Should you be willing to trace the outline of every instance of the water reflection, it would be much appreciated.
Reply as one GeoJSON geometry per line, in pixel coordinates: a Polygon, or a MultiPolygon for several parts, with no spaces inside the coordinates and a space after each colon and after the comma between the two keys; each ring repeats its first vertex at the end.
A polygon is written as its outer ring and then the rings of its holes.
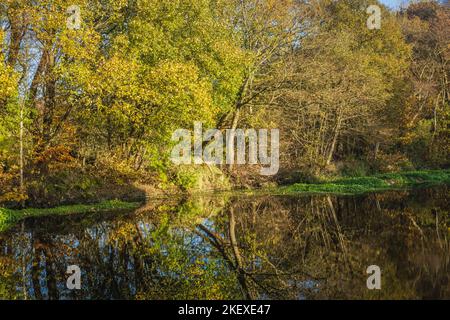
{"type": "Polygon", "coordinates": [[[450,206],[447,188],[437,188],[428,190],[375,194],[358,197],[315,196],[311,197],[222,197],[153,202],[135,212],[124,214],[110,214],[30,219],[8,232],[0,235],[0,298],[7,299],[264,299],[349,299],[450,298],[449,265],[450,261],[449,246],[450,206]],[[375,264],[382,268],[382,291],[369,291],[366,287],[366,267],[375,264]],[[66,290],[67,266],[76,264],[82,269],[82,290],[66,290]]]}

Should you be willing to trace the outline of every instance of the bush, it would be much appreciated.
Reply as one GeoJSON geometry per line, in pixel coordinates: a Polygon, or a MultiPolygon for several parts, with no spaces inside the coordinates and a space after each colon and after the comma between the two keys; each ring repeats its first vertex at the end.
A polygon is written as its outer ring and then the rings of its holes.
{"type": "Polygon", "coordinates": [[[171,182],[184,191],[191,192],[200,191],[229,190],[231,187],[230,181],[220,169],[215,166],[202,165],[202,166],[191,167],[185,166],[177,167],[173,172],[171,176],[171,182]]]}
{"type": "Polygon", "coordinates": [[[367,175],[371,173],[371,170],[369,165],[364,161],[356,159],[349,159],[344,161],[343,165],[339,172],[341,176],[356,177],[366,176],[367,175]]]}
{"type": "Polygon", "coordinates": [[[413,164],[408,157],[403,154],[399,153],[394,153],[390,154],[380,153],[377,159],[374,164],[374,167],[378,172],[385,173],[404,171],[408,171],[415,170],[415,168],[413,164]]]}

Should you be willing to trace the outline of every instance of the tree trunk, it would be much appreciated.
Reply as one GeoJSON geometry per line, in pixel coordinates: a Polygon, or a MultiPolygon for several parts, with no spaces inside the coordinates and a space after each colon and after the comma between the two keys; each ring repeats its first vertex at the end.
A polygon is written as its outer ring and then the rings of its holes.
{"type": "Polygon", "coordinates": [[[256,298],[250,289],[248,285],[244,269],[243,268],[243,263],[239,248],[237,242],[236,233],[235,229],[236,223],[233,209],[230,207],[229,220],[229,233],[230,241],[232,248],[233,254],[235,258],[237,273],[238,271],[238,279],[241,285],[244,294],[248,300],[255,300],[256,298]]]}
{"type": "Polygon", "coordinates": [[[20,130],[19,135],[20,153],[20,157],[19,161],[20,165],[20,188],[22,195],[24,192],[24,158],[23,137],[24,129],[23,112],[24,114],[23,106],[24,103],[21,99],[20,104],[20,130]]]}
{"type": "MultiPolygon", "coordinates": [[[[238,124],[240,116],[240,109],[236,109],[235,114],[234,112],[233,120],[231,128],[233,131],[237,129],[238,124]]],[[[234,132],[231,136],[230,134],[230,141],[227,143],[233,143],[234,145],[235,136],[234,132]]],[[[233,167],[233,163],[230,163],[229,166],[229,170],[232,171],[233,167]]]]}
{"type": "Polygon", "coordinates": [[[330,148],[326,163],[327,166],[330,165],[333,159],[333,158],[337,143],[340,132],[341,122],[340,118],[338,118],[338,120],[333,138],[330,148]]]}
{"type": "Polygon", "coordinates": [[[10,42],[8,55],[7,62],[8,65],[14,68],[17,62],[22,41],[23,38],[27,29],[24,19],[19,15],[9,15],[10,31],[10,42]]]}
{"type": "Polygon", "coordinates": [[[374,159],[372,160],[376,160],[377,159],[380,147],[380,142],[376,142],[374,153],[374,159]]]}

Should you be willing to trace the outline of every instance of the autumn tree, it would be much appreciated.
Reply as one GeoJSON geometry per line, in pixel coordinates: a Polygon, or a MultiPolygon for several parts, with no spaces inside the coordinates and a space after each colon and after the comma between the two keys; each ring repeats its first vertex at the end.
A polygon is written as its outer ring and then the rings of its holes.
{"type": "Polygon", "coordinates": [[[108,40],[102,45],[101,51],[106,53],[97,60],[96,73],[90,80],[89,88],[85,91],[90,100],[84,111],[79,113],[78,123],[88,123],[86,127],[78,125],[78,137],[81,141],[95,141],[90,150],[102,150],[116,155],[119,161],[124,161],[138,170],[143,164],[152,165],[153,161],[159,162],[167,160],[171,144],[170,139],[173,132],[179,128],[191,128],[194,121],[201,121],[207,126],[214,127],[221,116],[229,110],[230,102],[234,101],[243,72],[243,65],[235,62],[245,60],[245,52],[235,44],[232,33],[218,17],[218,9],[213,1],[207,0],[196,1],[192,0],[168,1],[145,0],[131,3],[116,10],[118,18],[114,22],[103,23],[104,29],[101,34],[108,40]]]}
{"type": "Polygon", "coordinates": [[[238,91],[228,113],[220,120],[220,127],[229,126],[236,129],[243,110],[252,112],[253,108],[257,108],[271,103],[275,91],[284,80],[274,76],[274,72],[279,68],[287,54],[297,45],[299,40],[305,35],[308,28],[308,22],[306,18],[311,10],[305,2],[288,0],[278,1],[269,0],[259,1],[252,0],[236,1],[224,1],[222,12],[223,19],[234,33],[239,45],[248,55],[247,59],[243,61],[245,67],[238,91]]]}
{"type": "Polygon", "coordinates": [[[391,107],[389,103],[395,89],[408,65],[408,47],[403,40],[400,28],[395,19],[387,10],[383,10],[383,23],[380,30],[371,30],[366,27],[368,1],[321,1],[317,7],[316,16],[312,21],[318,28],[305,38],[289,58],[290,62],[287,73],[291,75],[281,91],[279,105],[282,111],[278,114],[281,124],[288,129],[286,145],[292,149],[287,154],[295,157],[295,153],[306,161],[302,165],[308,167],[315,171],[331,164],[338,154],[341,158],[353,154],[357,156],[367,156],[377,152],[379,146],[392,132],[393,125],[386,119],[391,107]]]}
{"type": "Polygon", "coordinates": [[[399,16],[407,42],[413,46],[413,52],[405,101],[405,109],[402,116],[406,118],[404,141],[406,145],[410,145],[417,157],[437,163],[445,162],[450,153],[449,146],[449,134],[448,127],[450,110],[449,105],[449,77],[450,67],[448,62],[450,57],[449,43],[450,39],[450,11],[449,7],[434,1],[420,2],[411,4],[401,12],[399,16]]]}

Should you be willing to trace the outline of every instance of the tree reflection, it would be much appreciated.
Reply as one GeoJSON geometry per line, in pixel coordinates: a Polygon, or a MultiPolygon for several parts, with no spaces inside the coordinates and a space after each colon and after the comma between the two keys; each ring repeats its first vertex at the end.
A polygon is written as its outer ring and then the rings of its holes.
{"type": "Polygon", "coordinates": [[[392,298],[446,298],[450,297],[449,270],[449,197],[446,188],[418,192],[399,192],[353,197],[316,196],[312,197],[226,197],[182,199],[149,203],[146,207],[129,214],[67,217],[54,217],[27,220],[23,225],[0,236],[0,298],[5,299],[274,299],[357,298],[369,299],[392,298]],[[383,290],[374,292],[367,290],[365,269],[374,263],[382,268],[383,290]],[[82,290],[69,291],[66,287],[66,268],[74,263],[82,269],[82,290]]]}

